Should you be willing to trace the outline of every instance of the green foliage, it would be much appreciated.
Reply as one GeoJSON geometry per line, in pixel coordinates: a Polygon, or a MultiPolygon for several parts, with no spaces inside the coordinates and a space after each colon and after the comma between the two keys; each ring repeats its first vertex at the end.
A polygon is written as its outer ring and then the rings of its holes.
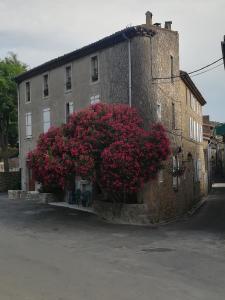
{"type": "Polygon", "coordinates": [[[8,158],[8,145],[15,146],[18,140],[17,119],[17,85],[13,78],[27,70],[27,66],[18,60],[16,54],[10,52],[9,56],[3,59],[0,59],[0,148],[2,152],[4,157],[4,161],[6,162],[8,158]]]}

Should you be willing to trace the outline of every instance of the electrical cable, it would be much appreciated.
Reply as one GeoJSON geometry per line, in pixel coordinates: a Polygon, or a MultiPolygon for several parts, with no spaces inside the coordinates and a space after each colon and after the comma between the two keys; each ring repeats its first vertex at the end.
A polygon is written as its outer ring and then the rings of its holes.
{"type": "MultiPolygon", "coordinates": [[[[190,78],[198,76],[213,70],[225,64],[223,63],[220,64],[209,69],[204,71],[190,76],[190,78]]],[[[168,84],[172,83],[169,81],[165,81],[167,82],[153,82],[153,84],[168,84]]],[[[175,82],[181,80],[181,77],[183,76],[176,76],[177,79],[173,81],[175,82]]],[[[165,80],[171,80],[171,77],[169,77],[167,78],[163,79],[165,80]]],[[[172,78],[176,78],[174,77],[172,77],[172,78]]],[[[189,74],[188,72],[187,74],[189,74]]]]}
{"type": "MultiPolygon", "coordinates": [[[[222,60],[223,60],[223,56],[222,58],[218,59],[207,65],[198,69],[187,73],[188,75],[198,72],[207,68],[213,65],[222,60]]],[[[182,76],[178,75],[177,76],[165,77],[152,78],[154,79],[152,80],[165,80],[170,79],[179,78],[182,76]]],[[[217,67],[220,66],[219,64],[217,67]]],[[[196,77],[198,75],[197,73],[196,77]]],[[[200,76],[200,73],[199,74],[200,76]]]]}

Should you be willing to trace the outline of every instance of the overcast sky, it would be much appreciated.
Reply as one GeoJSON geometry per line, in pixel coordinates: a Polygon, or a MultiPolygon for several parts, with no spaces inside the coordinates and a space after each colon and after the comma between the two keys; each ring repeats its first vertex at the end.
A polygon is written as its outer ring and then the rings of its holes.
{"type": "MultiPolygon", "coordinates": [[[[111,1],[103,0],[88,1],[74,0],[0,0],[0,58],[5,57],[10,50],[17,53],[20,59],[31,67],[36,66],[48,60],[74,50],[124,28],[131,25],[143,24],[145,20],[145,11],[150,10],[153,14],[154,22],[163,22],[169,20],[173,21],[173,29],[179,31],[180,39],[180,68],[188,72],[205,65],[221,57],[221,42],[225,33],[225,23],[224,19],[225,7],[225,0],[191,0],[187,1],[179,0],[116,0],[111,1]]],[[[213,120],[225,122],[225,73],[223,65],[211,71],[193,79],[207,101],[205,113],[210,114],[213,120]]]]}

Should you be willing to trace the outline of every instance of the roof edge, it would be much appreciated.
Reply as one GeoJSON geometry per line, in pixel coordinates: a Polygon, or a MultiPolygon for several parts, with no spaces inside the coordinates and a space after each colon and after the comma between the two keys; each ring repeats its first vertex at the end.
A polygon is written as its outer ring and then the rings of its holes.
{"type": "Polygon", "coordinates": [[[194,82],[193,82],[191,78],[187,72],[181,70],[180,72],[180,76],[182,80],[185,84],[185,85],[189,87],[192,92],[203,107],[207,102],[206,101],[199,90],[198,89],[194,82]]]}
{"type": "Polygon", "coordinates": [[[15,80],[18,84],[25,80],[30,78],[61,66],[79,58],[89,55],[102,49],[104,49],[120,43],[132,38],[136,36],[153,36],[157,33],[151,29],[148,29],[143,26],[139,25],[140,26],[134,26],[124,29],[113,34],[81,48],[46,62],[23,73],[16,77],[15,76],[15,80]]]}

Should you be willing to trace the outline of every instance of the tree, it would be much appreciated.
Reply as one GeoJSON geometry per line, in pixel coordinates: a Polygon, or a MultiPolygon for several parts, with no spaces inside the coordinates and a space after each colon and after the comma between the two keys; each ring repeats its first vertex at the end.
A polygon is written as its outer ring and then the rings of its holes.
{"type": "Polygon", "coordinates": [[[8,152],[9,146],[15,147],[18,143],[17,116],[17,87],[14,78],[18,75],[26,70],[26,65],[19,61],[14,53],[10,53],[10,55],[4,59],[0,61],[0,145],[1,155],[3,159],[4,163],[4,167],[5,171],[9,171],[9,167],[8,160],[9,154],[8,152]]]}
{"type": "Polygon", "coordinates": [[[72,115],[68,123],[59,128],[51,129],[45,134],[41,135],[36,149],[28,154],[28,165],[34,172],[36,179],[44,185],[60,185],[64,190],[77,175],[84,179],[88,179],[97,184],[106,193],[118,201],[123,201],[126,197],[135,193],[140,189],[145,182],[155,177],[158,171],[162,166],[162,162],[167,159],[170,152],[169,147],[169,141],[162,126],[158,123],[146,131],[143,127],[143,122],[136,109],[130,107],[126,105],[116,104],[96,104],[72,115]]]}

